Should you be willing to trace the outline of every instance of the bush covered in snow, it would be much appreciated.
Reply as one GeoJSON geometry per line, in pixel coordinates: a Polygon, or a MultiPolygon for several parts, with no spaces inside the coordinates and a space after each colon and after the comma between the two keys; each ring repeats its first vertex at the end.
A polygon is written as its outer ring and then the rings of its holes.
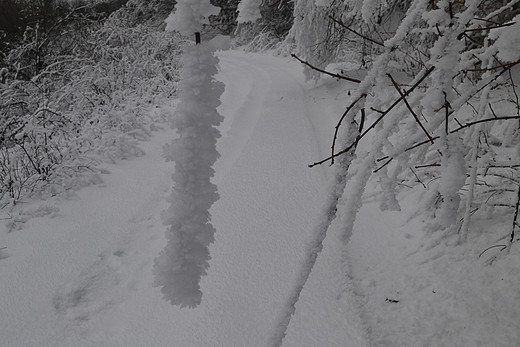
{"type": "MultiPolygon", "coordinates": [[[[520,208],[520,104],[518,85],[520,78],[520,49],[518,45],[520,15],[517,0],[455,2],[451,1],[407,0],[380,1],[376,0],[331,1],[297,1],[295,5],[294,24],[287,39],[295,41],[297,57],[306,63],[307,77],[318,79],[331,62],[340,67],[335,72],[347,78],[353,62],[366,71],[355,92],[349,94],[345,112],[338,116],[338,123],[333,136],[330,156],[309,165],[333,164],[337,166],[330,194],[331,200],[323,214],[332,218],[340,214],[344,242],[349,241],[368,181],[376,182],[380,190],[380,209],[400,211],[400,203],[407,194],[419,192],[422,197],[412,213],[422,217],[434,243],[464,244],[470,236],[474,242],[482,231],[477,223],[491,218],[499,222],[485,236],[492,249],[500,248],[506,255],[520,238],[518,215],[520,208]]],[[[280,346],[298,297],[313,266],[330,221],[316,231],[315,245],[309,249],[308,262],[295,285],[278,326],[273,345],[280,346]]]]}
{"type": "MultiPolygon", "coordinates": [[[[518,23],[520,17],[515,15],[515,1],[453,3],[446,1],[433,2],[424,0],[408,1],[345,1],[330,1],[324,7],[308,2],[298,2],[295,11],[305,12],[306,16],[297,16],[291,34],[298,44],[298,53],[316,67],[324,68],[331,62],[340,62],[353,41],[372,46],[369,71],[355,94],[350,97],[351,103],[340,124],[331,156],[322,162],[330,162],[356,148],[364,136],[373,138],[370,155],[354,161],[347,176],[364,182],[368,180],[357,176],[371,172],[378,177],[384,198],[380,206],[385,209],[399,209],[398,192],[413,186],[424,187],[425,205],[421,207],[429,217],[432,230],[441,229],[464,240],[469,230],[471,216],[484,216],[493,211],[511,215],[509,245],[514,239],[518,206],[518,155],[515,148],[520,136],[518,124],[520,116],[517,81],[520,77],[518,47],[510,44],[518,37],[518,23]],[[348,124],[365,124],[356,133],[342,137],[340,128],[349,128],[348,124]],[[397,22],[389,18],[403,18],[397,22]],[[334,41],[333,49],[327,45],[334,41]]],[[[349,194],[349,202],[360,200],[361,188],[349,194]]],[[[308,67],[309,76],[316,76],[318,72],[308,67]]]]}
{"type": "Polygon", "coordinates": [[[129,6],[120,9],[101,24],[80,11],[71,11],[66,17],[57,19],[49,31],[43,30],[38,22],[26,30],[22,41],[6,53],[0,72],[0,198],[3,203],[15,202],[25,196],[33,194],[55,194],[75,187],[97,170],[97,161],[115,160],[141,154],[137,141],[148,137],[161,105],[166,105],[176,91],[181,39],[145,23],[129,27],[127,18],[133,15],[133,7],[129,6]]]}
{"type": "Polygon", "coordinates": [[[249,51],[260,51],[274,48],[282,42],[286,37],[293,23],[293,14],[294,2],[287,0],[275,1],[271,2],[253,1],[240,2],[238,18],[239,23],[236,32],[235,40],[237,45],[245,46],[249,51]]]}

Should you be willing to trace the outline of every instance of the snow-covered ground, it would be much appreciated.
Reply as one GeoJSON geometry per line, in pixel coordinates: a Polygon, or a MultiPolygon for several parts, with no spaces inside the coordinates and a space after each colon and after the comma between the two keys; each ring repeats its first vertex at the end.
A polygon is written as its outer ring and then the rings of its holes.
{"type": "MultiPolygon", "coordinates": [[[[141,145],[146,155],[109,166],[102,183],[85,188],[67,198],[27,203],[21,208],[27,221],[11,231],[2,223],[0,235],[0,265],[0,346],[12,347],[101,346],[266,347],[297,276],[333,172],[326,166],[309,169],[306,165],[328,154],[335,121],[345,108],[347,90],[354,86],[326,78],[316,84],[305,82],[299,63],[283,58],[232,51],[219,54],[221,72],[218,77],[226,86],[219,111],[224,117],[218,149],[222,156],[215,166],[220,199],[211,210],[217,241],[211,246],[211,266],[201,285],[204,294],[202,304],[195,309],[180,309],[164,301],[158,288],[152,287],[152,264],[165,242],[160,212],[167,207],[173,164],[162,159],[162,146],[175,135],[168,128],[158,130],[152,140],[141,145]]],[[[379,212],[374,188],[365,193],[364,202],[346,253],[339,234],[340,217],[332,226],[322,251],[298,303],[283,345],[296,347],[329,346],[365,347],[370,346],[520,346],[519,314],[520,310],[520,253],[513,247],[507,262],[499,259],[490,267],[491,251],[478,258],[488,240],[480,240],[474,250],[460,246],[437,246],[431,234],[426,239],[419,219],[406,212],[379,212]]],[[[406,200],[409,206],[416,204],[417,194],[413,193],[406,200]]]]}

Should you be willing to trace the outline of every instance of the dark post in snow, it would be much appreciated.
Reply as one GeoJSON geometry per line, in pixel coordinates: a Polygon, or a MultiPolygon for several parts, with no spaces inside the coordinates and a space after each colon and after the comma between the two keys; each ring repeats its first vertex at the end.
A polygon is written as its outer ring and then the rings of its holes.
{"type": "Polygon", "coordinates": [[[201,37],[200,32],[196,32],[195,35],[195,40],[196,44],[200,44],[201,42],[201,37]]]}

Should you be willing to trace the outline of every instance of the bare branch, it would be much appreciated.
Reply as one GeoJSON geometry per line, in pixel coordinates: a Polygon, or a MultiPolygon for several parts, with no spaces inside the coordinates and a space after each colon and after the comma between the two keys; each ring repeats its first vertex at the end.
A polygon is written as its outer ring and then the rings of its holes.
{"type": "Polygon", "coordinates": [[[481,72],[490,71],[502,68],[504,69],[508,69],[519,63],[520,63],[520,60],[518,60],[518,61],[506,64],[503,64],[496,66],[488,68],[483,68],[467,69],[463,71],[465,72],[481,72]]]}
{"type": "MultiPolygon", "coordinates": [[[[338,132],[342,122],[347,115],[350,111],[355,105],[358,102],[363,98],[366,97],[366,94],[362,94],[361,96],[350,104],[340,119],[338,123],[335,128],[335,131],[331,148],[332,152],[332,156],[331,165],[334,164],[334,157],[335,145],[337,138],[338,132]]],[[[360,127],[362,131],[362,129],[364,121],[364,108],[363,110],[362,117],[360,127]]]]}
{"type": "Polygon", "coordinates": [[[325,70],[316,67],[312,65],[308,62],[301,59],[297,56],[295,54],[291,54],[291,56],[299,61],[303,64],[308,66],[312,69],[320,72],[327,75],[337,78],[350,81],[356,83],[361,83],[361,81],[360,80],[345,76],[329,72],[325,70]]]}
{"type": "Polygon", "coordinates": [[[376,173],[385,167],[391,162],[392,162],[394,158],[391,158],[389,159],[381,166],[372,172],[375,173],[376,173]]]}
{"type": "Polygon", "coordinates": [[[388,73],[387,75],[390,79],[395,88],[403,99],[403,100],[407,107],[410,112],[414,118],[433,145],[434,141],[431,136],[422,124],[419,119],[419,118],[410,105],[407,100],[403,93],[396,82],[391,75],[391,74],[388,73]]]}
{"type": "Polygon", "coordinates": [[[351,32],[355,34],[368,41],[380,46],[385,47],[383,43],[376,41],[362,34],[361,34],[354,30],[349,27],[340,21],[329,15],[328,17],[336,23],[340,25],[351,32]]]}
{"type": "Polygon", "coordinates": [[[487,122],[501,120],[505,120],[520,119],[520,116],[516,115],[517,116],[512,116],[498,117],[488,118],[477,120],[478,121],[469,122],[455,129],[450,131],[449,133],[455,133],[465,128],[467,128],[477,124],[487,122]]]}
{"type": "Polygon", "coordinates": [[[497,25],[492,27],[488,27],[469,29],[468,29],[463,32],[469,32],[482,31],[495,29],[505,27],[514,25],[516,23],[504,23],[506,24],[497,25]]]}
{"type": "Polygon", "coordinates": [[[421,185],[426,189],[427,188],[425,184],[421,181],[415,171],[410,167],[410,169],[415,176],[418,182],[422,184],[421,185]]]}
{"type": "Polygon", "coordinates": [[[517,221],[520,204],[520,185],[518,189],[517,200],[515,206],[515,213],[513,218],[513,222],[512,229],[510,237],[509,244],[510,245],[514,242],[515,234],[515,229],[517,225],[518,227],[517,221]]]}
{"type": "MultiPolygon", "coordinates": [[[[352,144],[348,146],[344,149],[338,152],[331,156],[308,166],[311,168],[317,165],[320,165],[332,159],[349,151],[357,145],[359,141],[379,123],[392,109],[402,101],[403,97],[400,97],[388,108],[382,113],[380,117],[361,134],[356,138],[352,144]]],[[[409,89],[403,93],[404,97],[408,96],[418,86],[422,83],[435,68],[434,65],[428,69],[420,79],[409,89]]]]}

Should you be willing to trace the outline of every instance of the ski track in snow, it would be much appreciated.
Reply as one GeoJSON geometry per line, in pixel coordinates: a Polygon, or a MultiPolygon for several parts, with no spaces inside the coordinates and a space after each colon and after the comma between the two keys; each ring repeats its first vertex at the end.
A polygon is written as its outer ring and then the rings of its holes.
{"type": "MultiPolygon", "coordinates": [[[[335,86],[305,84],[299,66],[288,59],[235,52],[220,53],[220,79],[227,85],[219,112],[226,118],[221,128],[223,136],[217,147],[222,156],[216,163],[216,180],[221,198],[212,208],[213,222],[217,230],[216,241],[211,247],[211,266],[201,285],[204,294],[202,304],[196,309],[178,309],[163,300],[158,288],[153,288],[151,269],[154,259],[165,244],[163,227],[160,216],[171,184],[170,176],[173,165],[162,160],[162,146],[174,135],[167,131],[159,131],[152,141],[143,143],[144,157],[121,162],[110,167],[111,175],[104,175],[105,187],[89,187],[80,191],[78,200],[56,202],[60,214],[54,218],[47,217],[30,219],[23,229],[6,235],[9,257],[0,260],[1,346],[161,346],[194,347],[202,346],[245,347],[266,346],[295,279],[320,208],[325,198],[327,182],[330,178],[324,169],[309,170],[306,165],[325,154],[329,145],[318,141],[330,138],[330,128],[339,111],[325,99],[316,99],[315,95],[340,95],[335,86]]],[[[341,267],[341,247],[333,229],[296,308],[284,346],[336,346],[363,347],[367,345],[356,298],[341,267]]]]}

